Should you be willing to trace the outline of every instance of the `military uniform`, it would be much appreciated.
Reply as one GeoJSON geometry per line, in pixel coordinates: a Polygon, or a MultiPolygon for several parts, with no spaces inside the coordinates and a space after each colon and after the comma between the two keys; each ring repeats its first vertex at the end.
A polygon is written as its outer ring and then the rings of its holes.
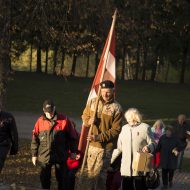
{"type": "MultiPolygon", "coordinates": [[[[89,145],[87,160],[87,176],[86,181],[87,185],[83,180],[83,185],[85,186],[85,190],[101,190],[106,189],[107,170],[110,164],[111,157],[113,149],[116,147],[118,136],[121,130],[122,110],[120,104],[113,99],[112,98],[109,102],[105,102],[101,96],[98,104],[95,122],[92,126],[92,135],[96,135],[98,140],[96,141],[91,141],[89,145]]],[[[93,117],[95,111],[96,97],[89,102],[84,110],[82,115],[83,125],[89,127],[88,123],[89,119],[93,117]]],[[[105,84],[105,88],[110,87],[105,84]]]]}

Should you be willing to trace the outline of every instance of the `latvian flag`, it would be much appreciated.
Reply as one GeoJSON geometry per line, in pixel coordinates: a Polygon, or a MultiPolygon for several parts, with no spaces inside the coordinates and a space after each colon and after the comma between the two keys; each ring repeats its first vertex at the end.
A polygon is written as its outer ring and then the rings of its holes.
{"type": "Polygon", "coordinates": [[[116,78],[116,74],[115,57],[115,32],[113,28],[113,32],[110,31],[107,38],[99,64],[94,80],[91,89],[90,94],[89,94],[87,102],[96,97],[98,97],[97,96],[99,85],[102,81],[106,80],[110,80],[115,83],[116,78]],[[113,35],[110,35],[111,34],[113,35]]]}

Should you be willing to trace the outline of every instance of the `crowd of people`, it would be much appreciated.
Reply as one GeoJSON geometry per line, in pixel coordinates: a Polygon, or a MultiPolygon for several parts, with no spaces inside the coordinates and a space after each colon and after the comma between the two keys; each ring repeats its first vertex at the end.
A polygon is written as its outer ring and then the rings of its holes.
{"type": "MultiPolygon", "coordinates": [[[[184,152],[190,135],[190,126],[186,121],[186,117],[183,113],[179,115],[176,122],[167,125],[160,119],[155,122],[152,127],[146,123],[142,123],[142,116],[138,109],[134,108],[130,108],[123,114],[121,106],[114,98],[114,83],[108,80],[100,83],[101,93],[100,97],[95,98],[88,102],[83,112],[82,116],[83,126],[91,129],[87,137],[89,143],[85,173],[86,178],[79,186],[77,182],[76,173],[80,170],[83,154],[78,150],[78,146],[80,135],[76,130],[74,122],[70,120],[67,116],[58,113],[55,105],[53,101],[49,99],[45,100],[43,104],[43,113],[37,120],[33,130],[31,146],[32,162],[35,167],[38,163],[41,167],[40,175],[41,187],[44,189],[50,189],[51,185],[51,173],[52,167],[55,167],[55,174],[58,186],[58,190],[120,190],[147,190],[146,181],[146,172],[142,173],[137,172],[133,167],[137,152],[141,152],[155,154],[156,159],[151,163],[161,170],[163,187],[162,185],[161,189],[167,189],[173,187],[173,177],[177,168],[181,172],[184,152]],[[123,115],[127,123],[122,126],[123,115]]],[[[18,150],[18,133],[14,117],[9,113],[0,111],[0,173],[2,169],[8,153],[12,154],[17,154],[18,150]]]]}

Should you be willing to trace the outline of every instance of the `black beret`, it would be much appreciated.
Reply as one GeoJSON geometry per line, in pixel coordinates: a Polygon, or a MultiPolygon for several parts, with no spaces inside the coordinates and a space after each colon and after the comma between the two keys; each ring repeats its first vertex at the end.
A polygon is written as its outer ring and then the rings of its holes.
{"type": "Polygon", "coordinates": [[[114,88],[114,83],[113,82],[109,80],[106,80],[100,83],[101,88],[114,88]]]}
{"type": "Polygon", "coordinates": [[[50,99],[48,99],[44,101],[43,106],[43,111],[45,112],[52,113],[54,110],[54,104],[52,100],[50,99]]]}

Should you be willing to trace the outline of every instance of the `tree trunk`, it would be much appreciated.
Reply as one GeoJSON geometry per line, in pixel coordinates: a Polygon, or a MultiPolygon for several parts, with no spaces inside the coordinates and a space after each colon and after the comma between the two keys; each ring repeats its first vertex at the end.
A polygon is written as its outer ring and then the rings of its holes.
{"type": "Polygon", "coordinates": [[[75,76],[76,65],[77,57],[77,56],[74,52],[73,56],[73,60],[71,72],[70,76],[73,77],[71,76],[75,76]]]}
{"type": "Polygon", "coordinates": [[[138,41],[137,52],[137,60],[135,70],[135,80],[138,80],[139,71],[140,61],[140,44],[138,41]]]}
{"type": "Polygon", "coordinates": [[[90,57],[88,53],[87,57],[87,61],[86,74],[86,78],[88,78],[89,65],[89,63],[90,57]]]}
{"type": "Polygon", "coordinates": [[[167,83],[168,79],[169,72],[170,68],[170,64],[168,60],[167,61],[167,65],[165,77],[165,83],[167,83]]]}
{"type": "Polygon", "coordinates": [[[157,59],[159,58],[155,58],[154,60],[153,58],[152,66],[151,77],[151,81],[154,81],[156,76],[157,66],[157,59]]]}
{"type": "Polygon", "coordinates": [[[42,72],[41,65],[41,42],[40,42],[37,49],[37,63],[36,72],[41,73],[42,72]]]}
{"type": "Polygon", "coordinates": [[[57,61],[58,47],[57,43],[54,48],[54,52],[53,63],[54,61],[53,70],[53,75],[56,75],[56,71],[57,61]]]}
{"type": "Polygon", "coordinates": [[[76,0],[72,0],[72,11],[73,19],[72,19],[74,26],[77,26],[78,24],[78,14],[77,9],[78,11],[78,5],[76,0]]]}
{"type": "Polygon", "coordinates": [[[125,80],[125,75],[126,69],[125,71],[126,67],[126,59],[125,61],[126,57],[126,47],[127,46],[123,45],[123,50],[122,63],[122,67],[121,76],[121,80],[125,80]]]}
{"type": "Polygon", "coordinates": [[[32,72],[32,61],[33,51],[33,47],[31,42],[30,51],[30,63],[29,61],[30,72],[32,72]]]}
{"type": "Polygon", "coordinates": [[[46,47],[46,51],[45,64],[45,72],[47,75],[48,71],[48,57],[49,49],[50,48],[46,47]]]}
{"type": "Polygon", "coordinates": [[[11,6],[11,0],[6,0],[8,1],[1,1],[0,11],[1,15],[0,20],[1,25],[0,30],[0,110],[5,110],[6,98],[7,81],[10,70],[11,61],[10,58],[10,46],[11,42],[10,35],[10,24],[11,6]]]}
{"type": "Polygon", "coordinates": [[[180,84],[184,84],[185,79],[184,81],[185,76],[186,64],[186,63],[188,52],[188,44],[189,46],[188,42],[189,41],[187,41],[183,49],[183,55],[181,68],[180,81],[179,80],[180,84]]]}
{"type": "Polygon", "coordinates": [[[61,61],[60,74],[64,68],[65,54],[65,50],[63,48],[62,53],[62,57],[61,61]]]}
{"type": "Polygon", "coordinates": [[[144,48],[144,53],[143,51],[144,55],[143,63],[142,70],[142,80],[144,81],[146,78],[146,71],[147,57],[147,50],[145,45],[144,48]]]}

